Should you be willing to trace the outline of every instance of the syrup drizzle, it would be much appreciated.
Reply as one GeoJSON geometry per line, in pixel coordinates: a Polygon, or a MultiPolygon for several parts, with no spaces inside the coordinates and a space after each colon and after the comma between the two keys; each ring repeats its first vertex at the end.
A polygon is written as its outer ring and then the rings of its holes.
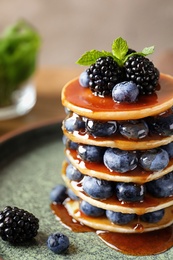
{"type": "Polygon", "coordinates": [[[63,205],[59,204],[51,204],[51,208],[54,213],[62,224],[67,228],[75,232],[95,232],[101,240],[111,248],[124,254],[138,256],[144,256],[158,254],[164,252],[173,246],[173,225],[166,228],[154,231],[142,233],[142,227],[138,226],[134,227],[138,232],[133,234],[122,233],[118,233],[103,231],[98,231],[84,225],[73,219],[68,213],[67,209],[63,205]]]}

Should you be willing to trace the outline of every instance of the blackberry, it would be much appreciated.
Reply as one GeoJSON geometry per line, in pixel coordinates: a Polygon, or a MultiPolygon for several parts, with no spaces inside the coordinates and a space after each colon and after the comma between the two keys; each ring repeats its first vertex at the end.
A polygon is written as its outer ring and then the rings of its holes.
{"type": "Polygon", "coordinates": [[[155,92],[156,91],[156,87],[158,84],[159,75],[159,71],[149,59],[145,57],[137,55],[136,55],[129,57],[129,59],[124,64],[126,76],[127,80],[132,81],[136,83],[139,90],[140,94],[145,95],[149,95],[155,92]]]}
{"type": "Polygon", "coordinates": [[[18,243],[30,240],[31,239],[37,235],[37,232],[39,228],[39,220],[31,213],[22,209],[16,208],[18,207],[14,207],[6,206],[3,211],[0,211],[0,235],[1,237],[4,241],[8,241],[12,243],[18,243]]]}
{"type": "Polygon", "coordinates": [[[101,57],[97,59],[96,63],[93,64],[86,70],[88,74],[89,78],[89,87],[94,94],[98,96],[110,96],[112,92],[113,87],[118,83],[122,81],[124,76],[124,72],[123,74],[124,69],[120,67],[119,66],[113,59],[112,57],[108,56],[106,57],[101,57]]]}

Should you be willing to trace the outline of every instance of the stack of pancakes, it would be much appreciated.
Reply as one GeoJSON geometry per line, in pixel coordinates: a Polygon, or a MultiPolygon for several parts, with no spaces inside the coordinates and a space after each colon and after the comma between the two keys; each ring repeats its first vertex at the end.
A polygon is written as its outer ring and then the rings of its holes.
{"type": "Polygon", "coordinates": [[[128,151],[142,152],[169,144],[173,141],[173,135],[165,136],[157,134],[149,134],[144,138],[136,140],[129,139],[123,136],[118,133],[114,135],[105,137],[96,137],[91,135],[84,128],[82,131],[76,130],[72,131],[68,131],[65,126],[65,121],[70,117],[79,116],[85,122],[89,119],[103,122],[112,121],[123,121],[150,118],[164,114],[172,108],[173,104],[173,78],[167,75],[161,74],[159,81],[160,88],[155,94],[147,96],[143,96],[135,103],[127,104],[114,102],[111,97],[105,97],[103,98],[93,95],[89,88],[84,88],[80,86],[78,78],[73,80],[64,86],[62,93],[62,103],[67,112],[67,117],[64,121],[62,127],[64,135],[66,139],[66,145],[65,149],[66,159],[63,163],[62,172],[62,176],[67,186],[76,196],[77,200],[67,199],[65,202],[65,206],[72,217],[81,223],[98,230],[104,230],[114,232],[134,233],[135,232],[145,232],[160,229],[168,226],[173,223],[173,200],[172,196],[161,198],[155,197],[146,191],[143,201],[137,202],[131,202],[119,201],[116,194],[106,199],[95,199],[83,191],[82,181],[72,181],[66,175],[66,169],[68,164],[72,164],[75,168],[81,172],[83,176],[88,176],[112,182],[121,182],[139,184],[145,185],[146,183],[160,178],[173,171],[173,158],[170,157],[168,165],[163,169],[155,172],[143,170],[139,165],[133,170],[122,173],[109,170],[103,163],[88,162],[83,160],[78,153],[77,146],[81,144],[96,146],[107,148],[116,148],[128,151]],[[80,203],[83,200],[94,206],[107,210],[124,213],[136,214],[135,219],[124,225],[113,223],[104,215],[100,217],[93,217],[85,215],[80,209],[80,203]],[[143,214],[156,211],[164,208],[164,214],[161,220],[155,223],[143,222],[140,217],[143,214]],[[74,145],[67,145],[71,142],[74,145]]]}

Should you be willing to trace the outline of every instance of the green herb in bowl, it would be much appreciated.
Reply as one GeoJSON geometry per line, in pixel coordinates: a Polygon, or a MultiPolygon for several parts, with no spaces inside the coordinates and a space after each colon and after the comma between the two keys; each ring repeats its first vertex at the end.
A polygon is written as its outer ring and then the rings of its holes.
{"type": "Polygon", "coordinates": [[[0,107],[7,106],[11,104],[11,95],[13,91],[17,89],[26,81],[31,77],[34,72],[36,68],[37,58],[40,47],[41,42],[39,33],[29,24],[25,21],[22,20],[7,28],[5,30],[0,37],[0,107]]]}

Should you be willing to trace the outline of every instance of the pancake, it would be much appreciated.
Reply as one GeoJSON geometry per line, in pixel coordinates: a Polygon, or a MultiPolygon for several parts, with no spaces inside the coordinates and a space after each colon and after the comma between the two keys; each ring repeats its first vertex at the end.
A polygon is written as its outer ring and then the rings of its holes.
{"type": "Polygon", "coordinates": [[[160,114],[168,109],[173,106],[173,79],[171,76],[164,74],[160,74],[159,84],[161,88],[152,95],[141,96],[136,103],[117,103],[113,101],[111,97],[107,97],[101,98],[97,96],[94,96],[88,88],[83,88],[80,86],[78,78],[76,78],[69,82],[65,85],[62,91],[62,102],[63,106],[68,108],[68,109],[81,116],[97,120],[125,120],[140,119],[146,117],[160,114]]]}
{"type": "Polygon", "coordinates": [[[92,176],[90,177],[95,177],[99,179],[103,179],[109,181],[125,182],[144,183],[157,179],[172,171],[173,171],[173,159],[170,159],[168,166],[163,170],[154,172],[146,171],[138,167],[131,171],[129,171],[125,173],[120,173],[112,171],[109,170],[103,163],[85,162],[78,156],[76,151],[74,150],[66,149],[65,153],[68,159],[73,166],[79,170],[82,174],[92,176]]]}
{"type": "Polygon", "coordinates": [[[102,209],[125,213],[135,213],[139,215],[141,215],[145,213],[151,212],[165,208],[173,205],[173,201],[172,197],[162,198],[157,198],[152,196],[148,194],[146,194],[143,201],[141,202],[122,202],[117,199],[116,196],[111,196],[113,197],[109,198],[103,200],[95,199],[86,194],[83,190],[81,182],[71,181],[66,177],[65,172],[62,172],[62,177],[67,187],[71,189],[79,198],[86,201],[92,205],[102,209]]]}
{"type": "Polygon", "coordinates": [[[87,216],[81,213],[79,209],[79,202],[77,201],[68,200],[66,201],[65,202],[65,206],[72,217],[79,222],[84,224],[85,225],[97,230],[103,230],[113,232],[128,233],[132,233],[147,232],[156,230],[164,228],[172,224],[173,222],[173,206],[167,208],[166,207],[164,216],[159,222],[155,223],[147,223],[142,221],[138,219],[136,219],[125,225],[120,225],[112,223],[105,217],[101,217],[97,218],[87,216]]]}

